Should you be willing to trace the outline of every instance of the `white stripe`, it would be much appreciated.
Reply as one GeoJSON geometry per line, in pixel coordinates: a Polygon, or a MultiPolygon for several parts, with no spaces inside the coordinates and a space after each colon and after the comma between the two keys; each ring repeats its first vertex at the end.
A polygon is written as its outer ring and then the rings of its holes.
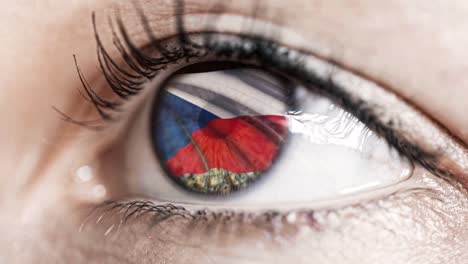
{"type": "Polygon", "coordinates": [[[204,100],[201,98],[179,90],[178,89],[173,87],[170,87],[166,89],[168,92],[201,108],[221,118],[231,118],[235,117],[235,116],[221,108],[204,100]]]}
{"type": "MultiPolygon", "coordinates": [[[[211,72],[180,75],[174,82],[177,83],[181,83],[200,87],[208,91],[211,91],[220,94],[253,110],[260,115],[282,114],[287,111],[287,104],[243,82],[236,77],[224,74],[221,70],[217,72],[211,72]]],[[[204,101],[206,104],[202,106],[206,109],[212,103],[204,101]]],[[[169,90],[172,94],[174,89],[172,86],[169,90]]],[[[194,95],[192,99],[188,101],[193,103],[194,95]]]]}

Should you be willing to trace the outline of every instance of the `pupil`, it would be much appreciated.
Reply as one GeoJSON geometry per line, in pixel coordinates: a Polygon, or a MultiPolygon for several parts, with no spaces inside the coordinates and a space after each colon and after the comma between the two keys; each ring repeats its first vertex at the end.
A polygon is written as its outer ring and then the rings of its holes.
{"type": "Polygon", "coordinates": [[[185,73],[177,75],[168,81],[161,89],[158,102],[154,109],[152,121],[152,134],[155,150],[169,177],[186,190],[197,193],[226,195],[247,188],[271,168],[287,137],[287,122],[284,115],[288,109],[286,102],[290,101],[287,97],[290,93],[285,91],[281,82],[263,72],[248,68],[246,69],[234,69],[209,72],[185,73]]]}

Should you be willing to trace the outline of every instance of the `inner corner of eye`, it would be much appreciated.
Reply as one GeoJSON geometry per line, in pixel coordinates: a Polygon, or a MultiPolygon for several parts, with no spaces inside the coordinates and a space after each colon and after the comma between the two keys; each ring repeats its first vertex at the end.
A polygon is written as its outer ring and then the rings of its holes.
{"type": "Polygon", "coordinates": [[[293,81],[264,70],[235,63],[217,63],[196,64],[181,70],[169,78],[159,90],[150,119],[151,137],[156,156],[169,178],[186,192],[210,195],[226,195],[246,189],[262,178],[262,187],[246,193],[258,193],[257,199],[264,197],[265,202],[272,202],[268,194],[276,192],[276,197],[283,196],[287,201],[309,200],[371,188],[385,186],[407,177],[407,166],[403,159],[395,158],[385,141],[374,134],[362,123],[326,98],[313,93],[293,81]]]}

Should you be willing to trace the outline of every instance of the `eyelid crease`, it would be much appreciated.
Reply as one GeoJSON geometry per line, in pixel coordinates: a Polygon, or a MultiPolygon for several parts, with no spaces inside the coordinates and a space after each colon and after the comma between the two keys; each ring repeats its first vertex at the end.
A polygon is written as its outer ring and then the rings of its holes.
{"type": "MultiPolygon", "coordinates": [[[[111,24],[114,40],[114,44],[129,67],[133,71],[129,72],[115,62],[109,55],[99,38],[96,26],[95,16],[93,13],[93,20],[98,48],[98,57],[102,56],[99,62],[103,73],[107,80],[109,85],[116,93],[121,100],[111,101],[101,98],[89,85],[83,75],[79,72],[80,78],[89,100],[93,102],[95,107],[104,119],[113,120],[112,112],[125,101],[138,94],[146,80],[155,76],[171,64],[175,64],[183,60],[188,62],[192,59],[202,58],[208,55],[208,49],[218,57],[227,59],[231,57],[257,59],[260,66],[269,67],[273,71],[294,77],[312,87],[319,93],[332,98],[340,105],[353,114],[378,134],[382,136],[401,153],[413,160],[417,160],[423,166],[435,174],[445,178],[465,177],[468,186],[468,154],[464,159],[463,154],[468,152],[456,143],[451,143],[449,151],[444,151],[444,145],[430,148],[422,147],[426,142],[414,143],[415,139],[400,131],[403,127],[398,127],[398,117],[384,122],[379,112],[387,109],[377,109],[376,105],[369,103],[346,89],[346,84],[338,83],[335,77],[338,64],[329,63],[332,70],[323,75],[307,69],[305,63],[308,53],[298,50],[292,50],[278,44],[274,41],[263,37],[246,35],[228,36],[234,38],[240,39],[242,43],[233,44],[228,42],[213,43],[216,32],[199,32],[204,38],[206,47],[201,46],[188,37],[196,33],[185,32],[183,14],[177,14],[178,31],[177,35],[185,35],[179,39],[179,45],[173,49],[164,46],[165,39],[152,39],[156,42],[151,44],[162,56],[156,58],[144,55],[131,41],[127,33],[121,17],[117,17],[118,31],[124,42],[120,40],[114,27],[111,24]],[[145,67],[154,71],[149,75],[144,71],[145,67]],[[467,167],[457,168],[458,163],[467,167]],[[458,154],[458,160],[454,158],[453,153],[458,154]]],[[[315,59],[321,59],[323,64],[330,62],[314,54],[315,59]]],[[[149,26],[144,24],[147,35],[151,34],[149,26]]],[[[373,84],[378,87],[377,83],[373,84]]]]}

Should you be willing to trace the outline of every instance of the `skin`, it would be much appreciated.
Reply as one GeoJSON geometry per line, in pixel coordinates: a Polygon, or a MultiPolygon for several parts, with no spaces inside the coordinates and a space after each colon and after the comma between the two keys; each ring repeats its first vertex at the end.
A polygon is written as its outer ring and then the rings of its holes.
{"type": "MultiPolygon", "coordinates": [[[[0,235],[0,263],[175,263],[263,263],[464,263],[468,257],[468,197],[464,188],[457,182],[467,182],[466,164],[455,164],[463,168],[452,181],[444,181],[419,168],[416,173],[426,188],[423,192],[408,192],[330,211],[321,209],[314,215],[317,226],[302,223],[273,228],[278,234],[272,235],[265,230],[244,224],[229,230],[228,225],[214,224],[220,228],[209,233],[210,228],[203,224],[199,231],[185,237],[179,230],[188,226],[186,222],[175,220],[148,231],[147,220],[132,221],[117,232],[107,232],[112,225],[117,226],[120,220],[118,215],[106,217],[102,222],[95,224],[98,214],[80,232],[80,227],[91,209],[101,202],[128,194],[122,181],[111,178],[112,168],[101,169],[123,151],[112,146],[125,135],[130,122],[117,126],[116,133],[91,131],[63,122],[51,106],[92,119],[77,91],[81,87],[71,55],[78,54],[80,66],[91,80],[96,80],[98,75],[95,45],[90,19],[92,10],[102,15],[113,5],[112,1],[75,1],[46,0],[7,2],[0,4],[0,59],[0,147],[0,235]],[[75,171],[85,163],[107,173],[96,173],[90,181],[76,184],[75,171]]],[[[402,0],[380,1],[363,0],[346,3],[342,1],[290,1],[270,0],[262,3],[270,12],[262,12],[258,17],[278,23],[302,36],[301,47],[370,77],[420,110],[465,149],[468,142],[468,120],[466,103],[468,99],[468,66],[465,54],[468,43],[468,3],[464,1],[406,1],[402,0]]],[[[171,6],[142,2],[146,12],[165,18],[171,18],[171,6]]],[[[234,13],[250,15],[251,1],[236,1],[235,5],[226,8],[234,13]]],[[[191,11],[210,10],[210,1],[188,1],[191,11]]],[[[162,19],[151,23],[163,34],[170,34],[170,21],[162,19]]],[[[129,25],[137,25],[137,18],[128,16],[129,25]]],[[[131,10],[130,3],[122,3],[122,10],[131,10]]]]}

